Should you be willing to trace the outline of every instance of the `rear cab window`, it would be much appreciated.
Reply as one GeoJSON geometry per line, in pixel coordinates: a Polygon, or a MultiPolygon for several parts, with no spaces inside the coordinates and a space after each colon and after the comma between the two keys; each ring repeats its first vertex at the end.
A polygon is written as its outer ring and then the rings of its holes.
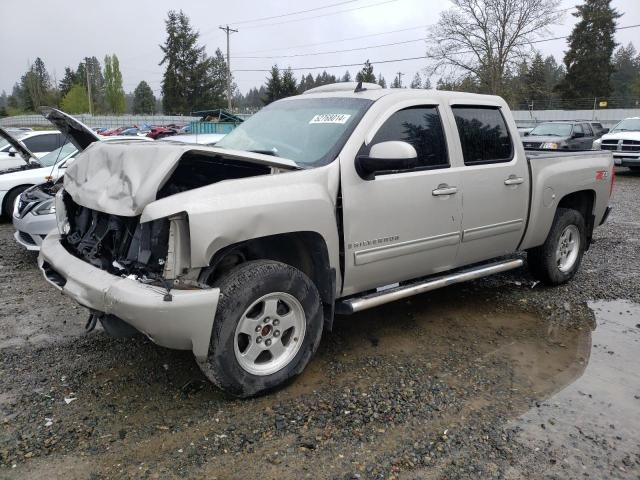
{"type": "Polygon", "coordinates": [[[512,161],[514,150],[511,135],[499,107],[485,106],[451,106],[454,115],[463,153],[464,164],[468,166],[506,162],[512,161]]]}
{"type": "Polygon", "coordinates": [[[444,130],[437,106],[413,106],[395,112],[388,118],[376,133],[371,141],[371,145],[388,141],[403,141],[412,145],[417,153],[417,166],[410,170],[418,170],[450,167],[444,130]]]}

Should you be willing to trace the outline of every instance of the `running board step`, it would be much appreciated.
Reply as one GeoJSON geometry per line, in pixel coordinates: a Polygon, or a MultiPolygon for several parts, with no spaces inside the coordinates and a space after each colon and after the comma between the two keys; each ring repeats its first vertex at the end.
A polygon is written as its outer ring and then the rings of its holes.
{"type": "Polygon", "coordinates": [[[418,280],[401,286],[357,297],[353,297],[337,302],[335,312],[339,314],[350,314],[378,306],[387,303],[455,284],[510,270],[521,267],[524,263],[522,259],[515,259],[480,266],[447,275],[418,280]]]}

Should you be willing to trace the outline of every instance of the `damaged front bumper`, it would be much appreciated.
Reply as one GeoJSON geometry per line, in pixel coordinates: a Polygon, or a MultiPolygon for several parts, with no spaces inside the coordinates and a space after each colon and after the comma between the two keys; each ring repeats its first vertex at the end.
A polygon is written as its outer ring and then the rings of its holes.
{"type": "Polygon", "coordinates": [[[207,358],[212,327],[220,293],[219,289],[171,290],[170,302],[165,300],[167,290],[161,287],[144,284],[131,278],[117,276],[95,267],[73,256],[60,244],[61,236],[56,233],[52,233],[43,240],[38,263],[47,281],[82,305],[92,310],[114,315],[143,333],[157,344],[168,348],[184,350],[192,350],[197,360],[203,361],[207,358]]]}

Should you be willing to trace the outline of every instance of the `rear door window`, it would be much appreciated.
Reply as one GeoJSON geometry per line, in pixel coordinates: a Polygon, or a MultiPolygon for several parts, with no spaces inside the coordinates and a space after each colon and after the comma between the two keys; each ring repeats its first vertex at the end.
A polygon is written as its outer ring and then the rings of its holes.
{"type": "Polygon", "coordinates": [[[62,134],[44,134],[27,138],[23,142],[28,149],[34,153],[45,153],[53,151],[62,146],[65,142],[62,134]]]}
{"type": "Polygon", "coordinates": [[[452,106],[461,143],[465,165],[475,165],[510,161],[513,157],[513,146],[510,133],[500,109],[496,107],[468,106],[452,106]]]}
{"type": "Polygon", "coordinates": [[[576,132],[578,134],[584,134],[584,131],[581,125],[582,124],[575,124],[573,129],[573,133],[575,136],[576,132]]]}
{"type": "Polygon", "coordinates": [[[584,131],[586,136],[593,136],[593,132],[591,126],[587,123],[583,124],[582,123],[583,129],[584,131]]]}
{"type": "Polygon", "coordinates": [[[431,106],[416,106],[397,111],[389,117],[376,133],[370,145],[387,141],[403,141],[411,144],[417,152],[417,169],[425,168],[443,168],[449,166],[445,135],[440,116],[437,107],[431,106]]]}

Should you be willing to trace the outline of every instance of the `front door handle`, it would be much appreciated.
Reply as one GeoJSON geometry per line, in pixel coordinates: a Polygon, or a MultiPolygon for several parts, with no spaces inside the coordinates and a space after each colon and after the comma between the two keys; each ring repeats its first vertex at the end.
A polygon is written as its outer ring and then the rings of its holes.
{"type": "Polygon", "coordinates": [[[504,181],[505,186],[506,185],[518,185],[524,183],[524,179],[522,177],[518,177],[514,175],[512,175],[504,181]]]}
{"type": "Polygon", "coordinates": [[[457,193],[457,187],[453,186],[450,186],[446,184],[440,184],[436,189],[432,190],[432,195],[435,196],[439,196],[452,195],[456,193],[457,193]]]}

